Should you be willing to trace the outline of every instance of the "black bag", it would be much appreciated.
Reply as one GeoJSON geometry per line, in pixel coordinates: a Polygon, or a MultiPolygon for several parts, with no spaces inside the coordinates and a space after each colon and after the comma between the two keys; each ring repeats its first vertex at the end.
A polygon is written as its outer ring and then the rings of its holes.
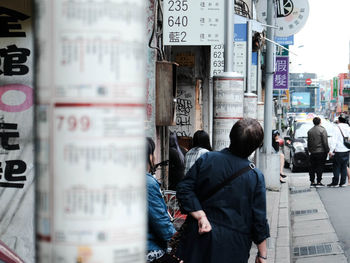
{"type": "MultiPolygon", "coordinates": [[[[231,176],[227,178],[221,183],[209,191],[206,195],[198,199],[201,203],[207,200],[226,185],[234,179],[248,171],[254,169],[255,165],[252,163],[250,163],[249,166],[243,168],[239,170],[231,176]]],[[[172,249],[170,255],[174,256],[176,252],[179,244],[186,234],[188,225],[189,225],[191,220],[195,220],[189,215],[188,215],[185,221],[177,232],[169,242],[169,245],[172,249]]],[[[164,261],[162,262],[166,262],[168,261],[164,261]]],[[[169,261],[169,263],[171,262],[173,261],[169,261]]]]}
{"type": "Polygon", "coordinates": [[[345,146],[349,149],[350,149],[350,140],[349,142],[348,137],[344,137],[343,133],[339,126],[338,127],[343,137],[343,142],[345,146]]]}

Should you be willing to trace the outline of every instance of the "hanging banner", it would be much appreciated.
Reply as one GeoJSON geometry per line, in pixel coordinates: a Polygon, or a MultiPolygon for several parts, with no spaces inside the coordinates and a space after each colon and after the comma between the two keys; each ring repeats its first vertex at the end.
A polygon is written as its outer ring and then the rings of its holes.
{"type": "Polygon", "coordinates": [[[289,57],[281,56],[277,56],[275,65],[276,67],[274,75],[273,88],[274,89],[288,89],[288,85],[289,65],[289,57]]]}
{"type": "Polygon", "coordinates": [[[35,263],[34,222],[34,170],[33,165],[34,161],[33,132],[33,65],[34,49],[32,43],[33,39],[32,24],[32,8],[31,1],[24,1],[2,0],[0,8],[1,25],[0,30],[0,132],[1,136],[0,161],[0,241],[4,242],[10,250],[29,263],[35,263]]]}

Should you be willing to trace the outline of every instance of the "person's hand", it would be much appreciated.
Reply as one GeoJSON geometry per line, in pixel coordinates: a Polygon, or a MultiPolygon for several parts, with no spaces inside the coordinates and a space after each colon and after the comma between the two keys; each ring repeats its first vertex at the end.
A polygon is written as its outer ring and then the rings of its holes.
{"type": "Polygon", "coordinates": [[[203,216],[198,219],[199,234],[202,234],[210,232],[212,229],[211,225],[206,216],[203,216]]]}
{"type": "Polygon", "coordinates": [[[331,152],[329,152],[329,157],[333,157],[331,156],[335,155],[331,152]]]}

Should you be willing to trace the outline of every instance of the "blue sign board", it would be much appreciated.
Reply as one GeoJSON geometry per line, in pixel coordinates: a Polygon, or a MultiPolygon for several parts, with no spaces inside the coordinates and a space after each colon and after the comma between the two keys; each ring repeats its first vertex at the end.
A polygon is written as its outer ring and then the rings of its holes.
{"type": "Polygon", "coordinates": [[[286,37],[280,37],[276,36],[275,38],[275,42],[276,42],[281,45],[294,45],[294,35],[286,37]]]}
{"type": "Polygon", "coordinates": [[[258,53],[256,52],[252,52],[252,65],[257,65],[258,63],[258,53]]]}
{"type": "Polygon", "coordinates": [[[288,85],[289,65],[289,57],[283,56],[279,56],[277,57],[276,58],[276,67],[274,75],[273,88],[276,89],[288,89],[288,85]]]}
{"type": "Polygon", "coordinates": [[[245,24],[235,24],[234,27],[234,41],[242,42],[247,41],[247,25],[245,24]]]}

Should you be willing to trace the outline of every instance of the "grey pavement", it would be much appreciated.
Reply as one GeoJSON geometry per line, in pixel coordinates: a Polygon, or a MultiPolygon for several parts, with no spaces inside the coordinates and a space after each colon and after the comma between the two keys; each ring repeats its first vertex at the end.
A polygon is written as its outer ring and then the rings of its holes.
{"type": "MultiPolygon", "coordinates": [[[[267,201],[267,215],[270,227],[270,237],[267,241],[268,252],[267,253],[268,258],[267,262],[272,263],[281,263],[279,262],[287,263],[291,262],[290,239],[290,223],[289,200],[289,194],[288,183],[286,183],[281,185],[280,191],[270,191],[268,190],[266,195],[267,201]]],[[[249,263],[254,263],[255,258],[257,251],[256,245],[253,245],[250,255],[249,263]]]]}
{"type": "MultiPolygon", "coordinates": [[[[291,252],[292,262],[302,263],[307,262],[336,262],[334,263],[348,262],[343,250],[341,244],[318,192],[324,188],[310,188],[309,178],[307,173],[288,173],[290,170],[286,170],[289,180],[289,186],[290,190],[289,195],[291,219],[291,234],[292,238],[291,247],[291,252]]],[[[326,184],[330,182],[330,173],[324,176],[323,183],[326,184]]]]}
{"type": "MultiPolygon", "coordinates": [[[[349,262],[344,254],[343,245],[339,240],[338,236],[318,192],[326,188],[310,188],[310,184],[307,173],[291,173],[289,169],[284,169],[288,179],[287,183],[281,185],[280,191],[267,191],[267,214],[270,226],[270,233],[271,237],[268,240],[268,263],[303,263],[324,262],[345,263],[349,262]]],[[[249,263],[254,263],[255,257],[257,250],[255,245],[252,246],[249,263]]],[[[331,173],[327,173],[324,177],[323,184],[330,183],[331,177],[331,173]]]]}
{"type": "Polygon", "coordinates": [[[350,262],[350,229],[349,225],[350,213],[350,187],[345,187],[341,188],[323,188],[317,189],[318,194],[319,194],[324,205],[328,213],[328,215],[336,232],[341,244],[345,254],[348,259],[348,262],[350,262]]]}

